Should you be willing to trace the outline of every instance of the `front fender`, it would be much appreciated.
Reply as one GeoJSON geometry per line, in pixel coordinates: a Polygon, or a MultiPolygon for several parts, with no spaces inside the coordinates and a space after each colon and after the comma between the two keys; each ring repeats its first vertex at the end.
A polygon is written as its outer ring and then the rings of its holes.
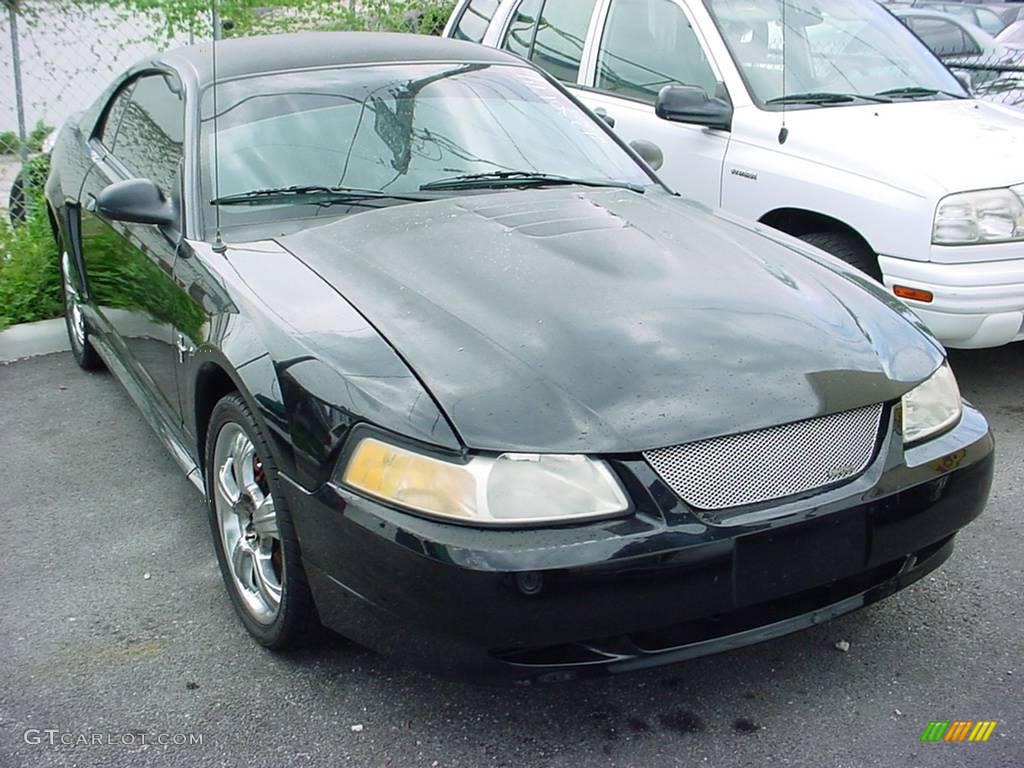
{"type": "Polygon", "coordinates": [[[203,310],[203,321],[190,340],[195,349],[181,398],[183,411],[201,455],[203,409],[210,406],[203,393],[212,382],[216,392],[218,378],[226,375],[248,403],[271,440],[279,469],[305,488],[313,491],[326,481],[351,427],[366,421],[410,438],[455,450],[463,446],[431,396],[392,347],[336,290],[274,241],[229,247],[224,254],[217,253],[206,243],[188,241],[190,258],[180,259],[175,271],[183,288],[203,310]]]}
{"type": "Polygon", "coordinates": [[[928,261],[934,205],[927,197],[883,181],[810,159],[815,154],[811,150],[800,154],[800,133],[794,129],[785,145],[779,145],[776,137],[749,139],[733,137],[723,169],[722,207],[749,219],[758,221],[777,209],[793,209],[826,216],[844,223],[867,241],[875,253],[916,260],[928,261]]]}

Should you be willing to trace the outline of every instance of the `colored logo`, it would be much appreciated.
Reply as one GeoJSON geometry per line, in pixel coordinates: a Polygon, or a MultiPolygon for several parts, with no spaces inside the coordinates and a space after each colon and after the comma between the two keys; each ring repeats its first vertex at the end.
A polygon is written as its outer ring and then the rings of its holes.
{"type": "Polygon", "coordinates": [[[958,742],[968,741],[975,742],[983,742],[988,740],[997,725],[997,721],[931,721],[925,729],[920,738],[921,742],[937,742],[941,741],[958,742]]]}

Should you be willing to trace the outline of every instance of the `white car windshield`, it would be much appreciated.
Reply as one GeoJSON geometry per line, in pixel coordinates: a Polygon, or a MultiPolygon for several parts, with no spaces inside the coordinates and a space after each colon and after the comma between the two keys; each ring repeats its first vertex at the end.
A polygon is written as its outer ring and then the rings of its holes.
{"type": "Polygon", "coordinates": [[[805,103],[824,105],[856,102],[865,99],[882,99],[909,94],[915,97],[967,97],[964,87],[906,27],[873,0],[704,0],[756,100],[762,104],[805,103]]]}

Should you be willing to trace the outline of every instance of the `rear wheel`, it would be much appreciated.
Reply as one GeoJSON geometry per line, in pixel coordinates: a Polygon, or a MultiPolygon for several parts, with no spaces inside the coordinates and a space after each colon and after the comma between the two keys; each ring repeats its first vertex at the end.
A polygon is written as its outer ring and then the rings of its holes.
{"type": "Polygon", "coordinates": [[[70,255],[62,246],[59,236],[57,241],[61,254],[61,273],[65,320],[71,351],[78,365],[84,370],[97,370],[103,367],[102,361],[90,341],[90,333],[82,310],[80,295],[71,278],[71,270],[70,255]]]}
{"type": "Polygon", "coordinates": [[[212,413],[206,448],[207,487],[211,499],[210,520],[218,559],[225,583],[237,612],[249,633],[264,646],[277,649],[291,644],[313,624],[314,611],[296,536],[284,497],[278,491],[277,472],[266,441],[248,406],[238,393],[230,393],[217,403],[212,413]]]}
{"type": "Polygon", "coordinates": [[[846,233],[833,231],[820,231],[799,235],[800,239],[834,256],[879,282],[882,278],[876,255],[858,238],[846,233]]]}

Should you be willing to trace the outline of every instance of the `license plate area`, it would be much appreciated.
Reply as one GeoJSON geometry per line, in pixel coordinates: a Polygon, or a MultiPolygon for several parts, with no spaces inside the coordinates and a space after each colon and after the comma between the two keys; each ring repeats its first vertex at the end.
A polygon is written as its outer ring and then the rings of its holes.
{"type": "Polygon", "coordinates": [[[742,537],[737,540],[734,570],[736,602],[738,606],[755,604],[823,585],[855,574],[865,569],[867,560],[867,527],[865,515],[858,510],[856,514],[832,514],[819,519],[742,537]]]}

